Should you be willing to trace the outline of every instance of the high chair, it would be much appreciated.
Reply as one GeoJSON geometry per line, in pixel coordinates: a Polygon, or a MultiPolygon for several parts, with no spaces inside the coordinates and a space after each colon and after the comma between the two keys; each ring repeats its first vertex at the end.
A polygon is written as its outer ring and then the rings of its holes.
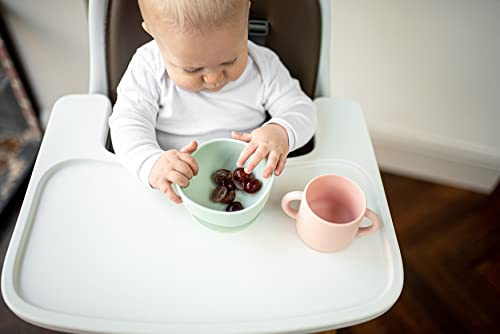
{"type": "Polygon", "coordinates": [[[283,174],[275,179],[270,199],[257,219],[245,229],[232,233],[214,232],[195,222],[182,205],[173,204],[158,191],[145,188],[119,164],[115,156],[106,147],[109,129],[107,122],[116,94],[116,86],[134,50],[150,38],[141,29],[141,20],[135,0],[90,0],[89,15],[91,70],[89,94],[64,96],[55,103],[6,257],[1,281],[4,300],[13,312],[30,323],[60,331],[94,333],[303,333],[345,327],[370,320],[386,312],[397,301],[403,286],[402,260],[381,179],[362,111],[357,103],[329,97],[329,37],[330,0],[251,0],[250,37],[275,50],[294,76],[300,80],[303,90],[313,98],[318,110],[318,127],[314,139],[290,158],[283,174]],[[380,216],[384,226],[374,234],[355,239],[349,247],[337,253],[319,253],[306,246],[297,236],[293,221],[281,211],[280,202],[283,195],[291,190],[301,190],[313,176],[329,173],[348,176],[360,185],[366,194],[368,206],[380,216]]]}

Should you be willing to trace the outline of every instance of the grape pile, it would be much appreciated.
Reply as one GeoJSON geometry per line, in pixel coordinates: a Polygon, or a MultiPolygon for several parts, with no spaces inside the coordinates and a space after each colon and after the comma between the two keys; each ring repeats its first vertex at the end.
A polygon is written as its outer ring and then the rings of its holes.
{"type": "Polygon", "coordinates": [[[212,192],[211,197],[211,201],[227,204],[226,211],[230,212],[242,210],[244,208],[242,204],[235,200],[237,190],[242,190],[248,193],[255,193],[260,190],[262,186],[262,182],[254,177],[253,173],[247,174],[242,167],[236,169],[232,172],[226,169],[219,169],[211,175],[217,186],[212,192]]]}

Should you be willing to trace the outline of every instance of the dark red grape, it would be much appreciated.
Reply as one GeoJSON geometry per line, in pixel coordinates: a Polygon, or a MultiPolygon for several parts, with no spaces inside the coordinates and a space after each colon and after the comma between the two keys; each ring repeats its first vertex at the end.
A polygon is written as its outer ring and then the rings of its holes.
{"type": "Polygon", "coordinates": [[[260,180],[252,178],[248,178],[243,181],[243,190],[248,193],[254,193],[258,191],[259,191],[262,186],[262,182],[260,180]]]}
{"type": "Polygon", "coordinates": [[[236,189],[241,190],[243,190],[243,182],[237,180],[233,180],[235,181],[233,182],[236,188],[236,189]]]}
{"type": "Polygon", "coordinates": [[[248,175],[244,172],[244,168],[240,167],[234,170],[232,175],[234,180],[242,182],[247,176],[248,175]]]}
{"type": "Polygon", "coordinates": [[[225,196],[221,201],[223,203],[227,204],[233,202],[236,196],[236,194],[235,190],[230,190],[232,191],[228,191],[225,196]]]}
{"type": "Polygon", "coordinates": [[[216,171],[215,171],[212,176],[216,184],[221,185],[222,185],[223,180],[230,179],[232,178],[232,172],[226,169],[220,169],[216,171]]]}
{"type": "Polygon", "coordinates": [[[228,193],[228,189],[225,187],[221,186],[217,186],[213,191],[211,195],[211,197],[212,201],[217,202],[222,202],[222,200],[226,197],[228,193]]]}
{"type": "Polygon", "coordinates": [[[214,181],[218,186],[214,189],[211,195],[211,201],[228,204],[225,210],[230,212],[242,210],[244,206],[239,202],[234,202],[237,190],[242,190],[248,193],[254,193],[260,190],[262,186],[262,182],[254,177],[254,173],[247,174],[241,166],[232,172],[226,169],[219,169],[212,174],[212,177],[214,181]]]}
{"type": "Polygon", "coordinates": [[[236,201],[231,203],[226,207],[226,211],[230,212],[239,211],[243,209],[244,208],[242,204],[240,202],[236,201]]]}
{"type": "Polygon", "coordinates": [[[220,186],[221,185],[225,187],[229,189],[227,190],[235,190],[236,188],[236,186],[232,179],[223,179],[222,178],[220,186]]]}

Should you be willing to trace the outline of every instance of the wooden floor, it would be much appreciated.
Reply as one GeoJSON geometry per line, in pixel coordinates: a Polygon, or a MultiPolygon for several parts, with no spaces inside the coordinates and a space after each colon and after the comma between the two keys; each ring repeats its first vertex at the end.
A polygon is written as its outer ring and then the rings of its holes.
{"type": "MultiPolygon", "coordinates": [[[[363,324],[339,330],[338,334],[363,333],[498,333],[500,316],[500,188],[489,196],[392,175],[386,173],[382,175],[403,258],[405,277],[403,292],[394,307],[379,318],[363,324]]],[[[7,308],[2,299],[0,306],[0,333],[57,333],[27,324],[18,318],[7,308]]],[[[0,256],[2,263],[23,196],[22,190],[6,213],[0,216],[1,227],[0,256]]],[[[328,331],[322,334],[333,333],[328,331]]]]}

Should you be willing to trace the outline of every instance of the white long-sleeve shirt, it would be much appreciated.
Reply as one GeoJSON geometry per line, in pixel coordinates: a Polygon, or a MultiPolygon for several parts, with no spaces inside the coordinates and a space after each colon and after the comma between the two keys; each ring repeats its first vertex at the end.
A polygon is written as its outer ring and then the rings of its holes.
{"type": "Polygon", "coordinates": [[[310,98],[303,93],[297,80],[293,79],[276,54],[271,50],[248,41],[248,61],[243,73],[236,81],[230,82],[218,92],[191,92],[177,86],[168,76],[157,44],[154,40],[142,46],[135,53],[117,88],[117,99],[109,122],[114,150],[119,159],[126,168],[140,179],[142,183],[149,187],[149,175],[154,164],[164,150],[179,149],[195,139],[200,143],[210,139],[231,136],[231,131],[248,132],[263,125],[266,118],[266,110],[272,118],[267,122],[280,124],[287,130],[290,151],[305,145],[315,132],[317,121],[316,109],[310,98]]]}

